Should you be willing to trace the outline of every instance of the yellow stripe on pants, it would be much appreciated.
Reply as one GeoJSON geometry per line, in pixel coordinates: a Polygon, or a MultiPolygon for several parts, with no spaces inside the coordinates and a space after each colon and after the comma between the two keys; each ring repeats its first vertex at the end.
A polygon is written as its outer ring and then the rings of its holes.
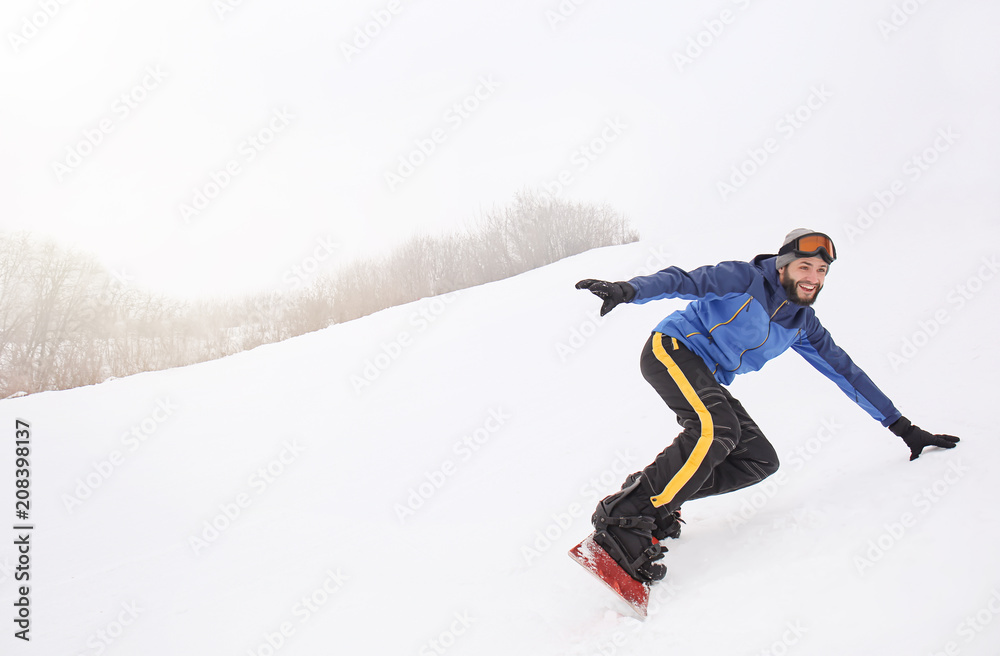
{"type": "Polygon", "coordinates": [[[687,401],[697,413],[702,427],[701,434],[692,452],[683,466],[673,477],[659,495],[649,498],[655,508],[671,502],[676,495],[691,479],[702,464],[713,441],[714,435],[714,427],[711,415],[706,407],[680,368],[669,355],[662,344],[663,333],[655,333],[653,343],[653,352],[657,359],[667,367],[669,373],[687,401]]]}

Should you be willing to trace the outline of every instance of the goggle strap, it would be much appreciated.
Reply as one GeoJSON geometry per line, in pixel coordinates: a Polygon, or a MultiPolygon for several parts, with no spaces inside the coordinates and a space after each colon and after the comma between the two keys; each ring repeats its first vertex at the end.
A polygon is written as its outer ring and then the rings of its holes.
{"type": "Polygon", "coordinates": [[[826,252],[830,262],[836,259],[836,255],[835,248],[832,241],[827,235],[820,233],[812,233],[798,237],[789,243],[782,246],[778,251],[778,255],[782,255],[793,252],[801,254],[805,256],[814,256],[820,253],[821,250],[826,252]],[[810,245],[814,245],[814,248],[802,248],[803,241],[810,245]]]}

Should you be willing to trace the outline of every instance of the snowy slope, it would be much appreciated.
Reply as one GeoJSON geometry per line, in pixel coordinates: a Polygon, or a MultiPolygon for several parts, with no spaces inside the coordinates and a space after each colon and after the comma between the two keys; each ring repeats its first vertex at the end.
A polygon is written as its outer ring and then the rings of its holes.
{"type": "MultiPolygon", "coordinates": [[[[754,488],[686,505],[684,536],[669,545],[667,580],[657,585],[651,618],[642,624],[614,613],[607,593],[564,555],[588,530],[593,504],[670,442],[678,426],[638,373],[638,353],[652,325],[679,302],[620,307],[603,321],[596,319],[597,299],[571,287],[581,277],[620,279],[657,270],[677,259],[676,246],[641,243],[587,253],[511,279],[387,310],[372,316],[215,362],[1,402],[6,447],[0,451],[0,488],[12,495],[14,418],[30,422],[32,434],[31,644],[14,639],[9,621],[2,653],[25,654],[498,654],[995,654],[1000,641],[1000,564],[995,555],[1000,529],[994,464],[1000,456],[991,419],[995,388],[980,375],[999,355],[994,341],[980,341],[982,324],[995,319],[999,282],[981,281],[980,292],[960,308],[945,301],[949,288],[980,271],[965,255],[949,256],[957,274],[936,290],[932,273],[914,270],[902,309],[891,310],[869,291],[871,268],[844,255],[834,267],[817,309],[836,337],[916,424],[964,438],[958,450],[930,452],[911,464],[905,447],[792,352],[732,387],[774,443],[784,463],[778,475],[754,488]],[[939,307],[951,314],[909,362],[895,368],[888,357],[939,307]]],[[[16,598],[14,532],[5,521],[0,552],[0,602],[10,615],[16,598]]],[[[685,248],[684,261],[717,262],[719,245],[707,242],[685,248]]],[[[726,244],[725,256],[749,258],[768,246],[726,244]]]]}

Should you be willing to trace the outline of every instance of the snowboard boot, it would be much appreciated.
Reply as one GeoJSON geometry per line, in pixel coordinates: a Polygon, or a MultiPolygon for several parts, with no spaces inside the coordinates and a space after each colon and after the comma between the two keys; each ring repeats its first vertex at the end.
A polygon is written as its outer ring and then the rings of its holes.
{"type": "Polygon", "coordinates": [[[666,514],[662,517],[656,520],[656,528],[652,533],[658,540],[673,539],[679,538],[681,533],[681,524],[685,523],[681,516],[679,509],[666,514]]]}
{"type": "MultiPolygon", "coordinates": [[[[659,509],[654,509],[654,520],[656,525],[652,532],[653,536],[660,541],[668,539],[676,539],[680,537],[681,531],[681,524],[685,523],[681,518],[680,509],[668,512],[663,512],[659,509]]],[[[623,490],[631,485],[643,475],[641,471],[632,474],[628,476],[622,486],[623,490]]]]}
{"type": "Polygon", "coordinates": [[[642,582],[651,582],[663,579],[666,573],[666,566],[655,561],[662,559],[665,550],[654,537],[652,531],[657,527],[650,511],[654,510],[639,488],[641,479],[637,478],[620,491],[607,497],[600,502],[592,518],[592,522],[596,529],[594,540],[633,578],[642,582]]]}

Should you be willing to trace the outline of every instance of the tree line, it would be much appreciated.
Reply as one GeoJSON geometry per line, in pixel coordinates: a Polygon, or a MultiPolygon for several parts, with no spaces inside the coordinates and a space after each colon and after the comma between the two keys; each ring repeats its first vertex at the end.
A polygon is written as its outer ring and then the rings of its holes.
{"type": "Polygon", "coordinates": [[[639,237],[625,217],[606,205],[576,203],[522,191],[509,205],[485,212],[471,229],[447,236],[415,236],[385,256],[353,261],[293,292],[267,292],[243,297],[194,302],[174,299],[138,288],[116,276],[91,256],[24,233],[0,233],[0,396],[71,388],[138,373],[210,360],[359,318],[385,308],[506,278],[593,248],[635,242],[639,237]]]}

